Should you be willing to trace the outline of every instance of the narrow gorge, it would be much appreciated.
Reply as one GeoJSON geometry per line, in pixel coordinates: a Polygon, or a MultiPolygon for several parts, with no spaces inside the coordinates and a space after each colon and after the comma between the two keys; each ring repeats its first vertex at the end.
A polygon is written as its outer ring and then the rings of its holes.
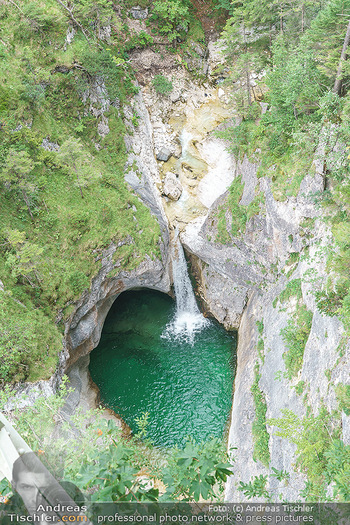
{"type": "MultiPolygon", "coordinates": [[[[246,156],[238,159],[227,151],[227,142],[214,134],[234,111],[228,91],[219,85],[197,83],[181,70],[181,78],[174,82],[175,102],[156,94],[148,83],[134,100],[134,108],[141,117],[139,126],[130,139],[127,181],[158,216],[163,227],[163,267],[157,261],[158,271],[154,273],[152,261],[137,269],[141,276],[116,275],[117,290],[108,283],[108,298],[101,300],[101,289],[105,295],[105,284],[99,280],[96,284],[97,296],[89,294],[87,301],[77,311],[76,318],[67,333],[74,354],[88,353],[97,343],[105,317],[118,291],[143,287],[168,292],[172,278],[171,252],[176,230],[189,258],[196,280],[196,287],[205,312],[214,317],[228,330],[238,330],[237,369],[229,435],[229,447],[236,447],[234,473],[227,483],[226,501],[240,501],[239,482],[248,483],[253,477],[274,473],[273,469],[290,473],[289,484],[270,476],[267,489],[292,501],[297,499],[307,478],[293,469],[296,445],[276,435],[275,428],[264,423],[269,419],[282,417],[282,410],[290,410],[301,419],[306,415],[305,399],[314,413],[324,405],[330,412],[337,407],[336,384],[347,384],[349,376],[349,347],[341,321],[318,312],[312,291],[315,283],[326,279],[325,267],[330,233],[321,219],[314,195],[324,191],[325,183],[317,156],[313,165],[314,172],[304,177],[297,195],[283,202],[275,198],[269,177],[257,176],[260,161],[246,156]],[[289,377],[284,355],[289,351],[282,332],[292,317],[299,299],[305,304],[312,320],[300,368],[294,377],[289,377]],[[232,220],[229,204],[229,186],[238,179],[244,188],[238,205],[247,208],[258,201],[241,237],[231,237],[232,220]],[[259,435],[254,435],[253,425],[257,417],[257,403],[253,388],[258,389],[266,413],[259,435]],[[223,216],[226,224],[224,233],[219,229],[223,216]]],[[[343,410],[340,423],[344,443],[350,444],[350,418],[343,410]]],[[[78,357],[86,372],[87,362],[84,357],[78,357]]],[[[216,46],[211,43],[210,49],[216,58],[216,46]]],[[[74,376],[74,366],[69,375],[74,376]]]]}
{"type": "MultiPolygon", "coordinates": [[[[266,501],[349,501],[350,393],[349,193],[348,72],[344,65],[342,86],[338,91],[332,86],[341,73],[328,74],[336,62],[320,49],[324,23],[337,35],[335,56],[339,59],[345,29],[337,18],[340,7],[348,14],[349,6],[330,0],[323,6],[299,5],[281,15],[265,5],[272,18],[260,19],[253,7],[229,2],[176,2],[178,17],[162,14],[161,2],[104,2],[87,13],[89,2],[47,3],[59,30],[46,19],[37,1],[17,9],[4,1],[0,13],[11,18],[12,30],[1,36],[0,49],[9,65],[19,47],[14,30],[19,18],[32,45],[45,34],[43,64],[32,76],[32,57],[20,59],[16,66],[23,77],[20,89],[12,77],[0,90],[4,137],[1,183],[4,191],[0,293],[4,346],[10,365],[0,372],[4,411],[10,415],[21,393],[20,410],[57,394],[67,378],[69,390],[61,404],[58,419],[72,423],[81,410],[90,414],[84,423],[88,436],[93,410],[103,404],[107,430],[94,429],[96,441],[116,424],[126,433],[142,436],[142,423],[155,447],[185,446],[188,435],[198,444],[213,437],[224,444],[232,464],[232,476],[221,475],[226,489],[216,497],[227,502],[266,501]],[[18,87],[20,104],[11,106],[7,96],[18,87]],[[18,344],[18,331],[25,334],[18,344]]],[[[155,487],[160,479],[136,461],[135,479],[148,475],[155,487]]],[[[207,492],[196,491],[195,501],[209,499],[207,492]]],[[[177,497],[192,500],[186,490],[177,497]]]]}

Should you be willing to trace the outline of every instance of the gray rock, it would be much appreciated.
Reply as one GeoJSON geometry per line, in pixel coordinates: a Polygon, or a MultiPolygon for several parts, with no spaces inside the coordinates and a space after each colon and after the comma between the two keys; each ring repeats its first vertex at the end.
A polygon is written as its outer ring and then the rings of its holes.
{"type": "Polygon", "coordinates": [[[181,99],[181,93],[179,91],[175,90],[170,93],[170,99],[172,103],[175,103],[181,99]]]}
{"type": "Polygon", "coordinates": [[[206,56],[207,52],[206,48],[203,46],[202,46],[197,42],[192,42],[191,45],[192,49],[194,50],[196,54],[203,58],[206,56]]]}
{"type": "Polygon", "coordinates": [[[136,6],[131,8],[130,13],[131,17],[138,20],[143,20],[147,19],[148,15],[148,8],[143,9],[139,6],[136,6]]]}
{"type": "Polygon", "coordinates": [[[110,131],[107,117],[104,116],[106,115],[102,115],[102,117],[97,126],[98,133],[103,139],[110,131]]]}
{"type": "Polygon", "coordinates": [[[49,138],[44,138],[41,145],[45,150],[50,151],[59,151],[60,149],[59,145],[55,142],[51,142],[47,139],[49,138]]]}
{"type": "Polygon", "coordinates": [[[66,44],[70,45],[72,42],[74,38],[76,31],[73,27],[69,26],[67,29],[66,38],[65,40],[66,44]]]}
{"type": "Polygon", "coordinates": [[[159,152],[156,157],[158,161],[162,161],[167,162],[172,154],[169,148],[163,147],[159,152]]]}
{"type": "Polygon", "coordinates": [[[177,201],[180,197],[183,189],[181,184],[175,174],[171,172],[167,172],[165,177],[163,187],[163,194],[172,200],[173,200],[177,201]]]}

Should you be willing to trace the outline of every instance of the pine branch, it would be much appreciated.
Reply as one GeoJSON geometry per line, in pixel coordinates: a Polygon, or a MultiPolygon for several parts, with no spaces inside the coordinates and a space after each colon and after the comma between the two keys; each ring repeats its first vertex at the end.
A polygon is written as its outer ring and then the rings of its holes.
{"type": "MultiPolygon", "coordinates": [[[[60,0],[55,0],[68,12],[73,22],[80,28],[90,47],[91,47],[91,43],[87,36],[83,27],[76,19],[73,14],[71,10],[60,0]]],[[[10,1],[12,0],[8,0],[10,1]]]]}

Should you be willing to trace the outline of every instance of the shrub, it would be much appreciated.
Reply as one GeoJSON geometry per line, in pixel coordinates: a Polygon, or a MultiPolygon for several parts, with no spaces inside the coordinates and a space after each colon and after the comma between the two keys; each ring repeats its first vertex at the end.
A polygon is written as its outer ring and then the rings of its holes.
{"type": "Polygon", "coordinates": [[[266,428],[266,417],[267,407],[264,393],[260,390],[259,381],[261,376],[259,373],[259,366],[255,365],[255,378],[251,390],[253,396],[255,408],[255,418],[252,427],[252,431],[254,443],[253,460],[260,460],[262,464],[268,467],[270,462],[269,441],[269,435],[266,428]]]}
{"type": "Polygon", "coordinates": [[[167,36],[170,42],[180,36],[180,31],[183,31],[187,29],[189,24],[189,8],[184,1],[178,0],[158,0],[153,3],[153,10],[152,19],[157,20],[159,27],[159,32],[167,36]]]}
{"type": "Polygon", "coordinates": [[[75,295],[78,295],[84,291],[84,289],[88,288],[89,286],[89,280],[83,272],[79,271],[75,271],[69,275],[68,280],[70,286],[75,295]]]}
{"type": "Polygon", "coordinates": [[[173,89],[173,85],[171,81],[167,80],[163,75],[156,75],[153,80],[152,84],[157,93],[165,95],[165,94],[169,94],[173,89]]]}
{"type": "Polygon", "coordinates": [[[289,319],[286,327],[280,331],[287,348],[287,350],[283,355],[287,372],[288,378],[291,379],[296,376],[299,371],[302,367],[304,351],[311,329],[313,315],[311,311],[307,310],[306,306],[303,304],[297,306],[296,312],[291,319],[289,319]]]}

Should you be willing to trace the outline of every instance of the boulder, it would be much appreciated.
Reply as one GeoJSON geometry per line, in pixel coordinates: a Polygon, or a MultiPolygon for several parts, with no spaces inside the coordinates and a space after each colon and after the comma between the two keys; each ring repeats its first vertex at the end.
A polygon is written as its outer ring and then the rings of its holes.
{"type": "Polygon", "coordinates": [[[181,92],[176,90],[170,93],[170,99],[172,103],[175,103],[181,99],[181,92]]]}
{"type": "Polygon", "coordinates": [[[136,6],[131,8],[130,13],[131,17],[138,20],[142,20],[147,19],[148,15],[148,8],[143,9],[139,6],[136,6]]]}
{"type": "Polygon", "coordinates": [[[163,194],[172,200],[173,200],[177,201],[180,197],[182,193],[182,186],[175,174],[171,172],[167,172],[165,177],[163,187],[163,194]]]}
{"type": "Polygon", "coordinates": [[[41,145],[45,150],[50,151],[59,151],[60,149],[59,145],[55,142],[51,142],[49,141],[49,137],[45,138],[44,138],[41,145]]]}
{"type": "Polygon", "coordinates": [[[158,161],[162,161],[167,162],[172,154],[172,152],[167,147],[163,147],[158,153],[156,157],[158,161]]]}
{"type": "Polygon", "coordinates": [[[203,58],[205,57],[207,53],[207,49],[203,46],[201,45],[197,42],[191,42],[191,46],[195,53],[199,56],[203,58]]]}

